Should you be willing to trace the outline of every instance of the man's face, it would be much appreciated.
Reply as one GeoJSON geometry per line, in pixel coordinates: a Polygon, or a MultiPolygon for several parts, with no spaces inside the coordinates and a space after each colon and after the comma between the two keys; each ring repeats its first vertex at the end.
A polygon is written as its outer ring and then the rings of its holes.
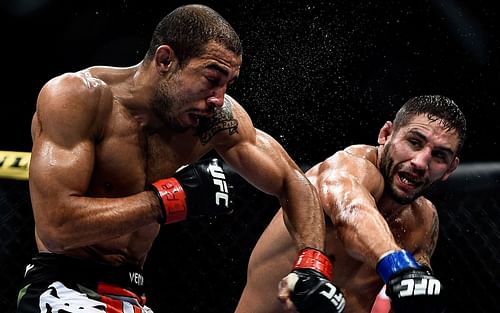
{"type": "Polygon", "coordinates": [[[224,95],[229,85],[235,81],[239,74],[240,66],[242,61],[241,57],[227,50],[217,43],[209,43],[202,55],[191,59],[181,69],[178,65],[172,70],[171,74],[162,79],[153,97],[152,106],[169,128],[181,132],[198,127],[200,118],[208,118],[212,117],[215,109],[222,106],[224,102],[224,95]]]}
{"type": "Polygon", "coordinates": [[[391,132],[386,138],[382,154],[380,168],[386,182],[386,188],[397,202],[404,204],[409,203],[421,195],[437,181],[445,180],[458,165],[457,151],[459,142],[458,135],[455,130],[447,131],[442,125],[440,120],[431,121],[424,115],[418,115],[395,133],[391,132]]]}

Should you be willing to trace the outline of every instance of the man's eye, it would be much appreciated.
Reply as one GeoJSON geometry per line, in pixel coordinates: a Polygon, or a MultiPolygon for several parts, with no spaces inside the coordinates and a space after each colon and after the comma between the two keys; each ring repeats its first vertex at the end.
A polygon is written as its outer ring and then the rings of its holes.
{"type": "Polygon", "coordinates": [[[413,146],[417,146],[420,145],[420,141],[415,139],[410,139],[408,140],[413,146]]]}
{"type": "Polygon", "coordinates": [[[211,84],[216,85],[218,84],[220,80],[218,78],[214,77],[206,76],[207,82],[208,80],[211,84]]]}
{"type": "Polygon", "coordinates": [[[434,157],[442,161],[447,161],[447,155],[445,153],[435,152],[434,154],[433,152],[434,157]]]}

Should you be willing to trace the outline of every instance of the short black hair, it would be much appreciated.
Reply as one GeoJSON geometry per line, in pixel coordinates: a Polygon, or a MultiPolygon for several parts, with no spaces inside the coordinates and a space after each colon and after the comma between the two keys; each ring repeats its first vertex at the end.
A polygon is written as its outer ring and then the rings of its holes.
{"type": "Polygon", "coordinates": [[[162,19],[158,24],[153,33],[149,48],[144,59],[147,61],[151,60],[155,54],[156,49],[161,45],[169,45],[174,51],[178,59],[181,66],[186,64],[192,58],[201,55],[209,42],[214,42],[219,44],[238,55],[242,55],[242,45],[239,37],[230,24],[218,13],[212,9],[206,6],[197,4],[191,4],[178,7],[162,19]]]}
{"type": "Polygon", "coordinates": [[[447,97],[440,95],[421,95],[409,99],[398,111],[393,121],[394,130],[396,131],[407,124],[415,115],[424,115],[431,120],[440,120],[447,131],[456,130],[459,138],[457,153],[462,149],[466,138],[466,120],[464,114],[455,103],[454,101],[447,97]]]}

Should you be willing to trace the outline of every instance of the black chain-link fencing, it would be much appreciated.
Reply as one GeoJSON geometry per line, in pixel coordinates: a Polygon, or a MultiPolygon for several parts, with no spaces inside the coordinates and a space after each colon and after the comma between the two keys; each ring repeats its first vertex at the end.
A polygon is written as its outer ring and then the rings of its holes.
{"type": "Polygon", "coordinates": [[[6,180],[0,179],[0,312],[10,313],[14,311],[17,298],[17,292],[24,274],[24,270],[27,263],[36,251],[36,247],[34,239],[34,225],[33,218],[28,190],[28,182],[19,180],[6,180]]]}
{"type": "MultiPolygon", "coordinates": [[[[278,208],[278,200],[246,186],[237,200],[239,208],[232,215],[209,219],[188,221],[164,227],[154,245],[146,264],[146,285],[148,293],[148,304],[157,313],[215,312],[220,313],[233,312],[245,282],[247,262],[252,248],[260,235],[278,208]]],[[[500,163],[484,164],[462,164],[445,184],[428,194],[438,208],[441,223],[440,236],[433,260],[434,273],[442,280],[448,296],[448,313],[477,312],[490,312],[500,309],[500,208],[500,163]]],[[[33,220],[26,181],[0,180],[0,282],[0,312],[14,313],[17,294],[26,264],[35,251],[33,232],[33,220]]]]}
{"type": "Polygon", "coordinates": [[[448,299],[450,313],[473,312],[499,312],[500,306],[500,163],[462,164],[448,181],[443,184],[429,195],[438,209],[440,220],[440,236],[432,262],[435,273],[443,282],[448,299]]]}

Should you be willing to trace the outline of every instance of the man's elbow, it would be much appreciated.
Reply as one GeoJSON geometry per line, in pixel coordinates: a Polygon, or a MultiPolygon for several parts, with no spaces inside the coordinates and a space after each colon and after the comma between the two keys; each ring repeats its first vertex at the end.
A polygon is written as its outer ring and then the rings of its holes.
{"type": "Polygon", "coordinates": [[[37,237],[38,237],[48,251],[55,253],[62,253],[68,250],[74,244],[74,240],[71,236],[71,232],[67,231],[64,226],[59,226],[57,227],[37,227],[36,230],[37,237]]]}

